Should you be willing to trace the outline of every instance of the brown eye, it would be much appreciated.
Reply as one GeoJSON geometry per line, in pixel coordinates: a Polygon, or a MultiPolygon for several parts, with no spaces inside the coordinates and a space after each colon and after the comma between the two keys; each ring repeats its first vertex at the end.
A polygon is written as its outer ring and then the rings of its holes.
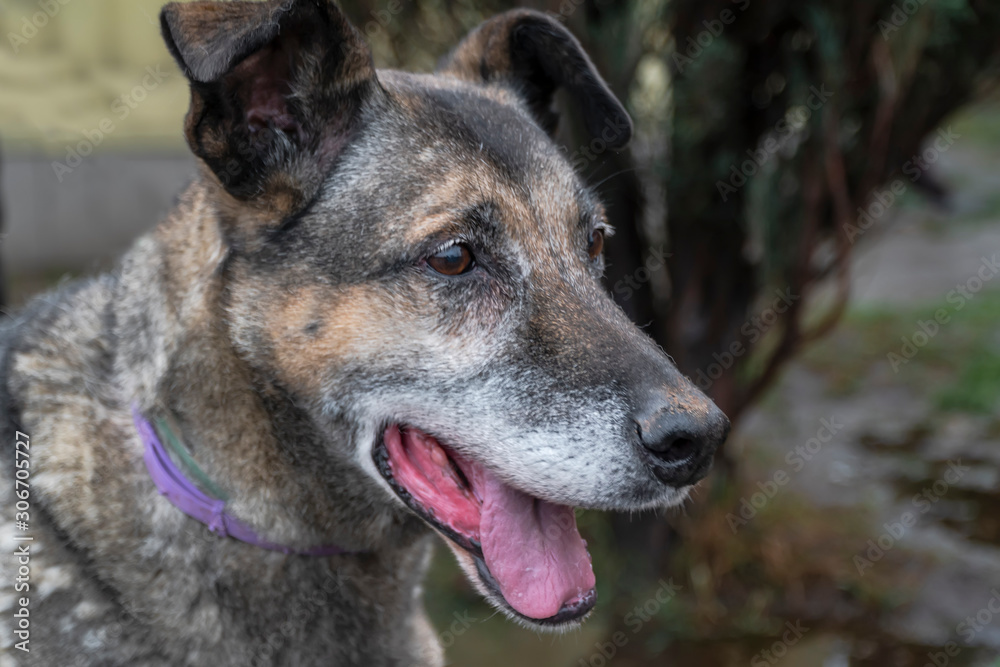
{"type": "Polygon", "coordinates": [[[452,276],[461,274],[469,270],[473,263],[473,257],[471,252],[468,247],[463,244],[454,244],[444,249],[427,259],[427,262],[432,269],[444,275],[452,276]]]}
{"type": "Polygon", "coordinates": [[[602,253],[604,244],[604,231],[600,229],[595,229],[590,234],[588,238],[588,253],[591,259],[595,259],[602,253]]]}

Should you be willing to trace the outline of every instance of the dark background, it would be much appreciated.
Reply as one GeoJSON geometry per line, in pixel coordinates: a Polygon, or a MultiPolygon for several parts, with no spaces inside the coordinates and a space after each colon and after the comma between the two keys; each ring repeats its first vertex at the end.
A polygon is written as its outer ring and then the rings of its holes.
{"type": "MultiPolygon", "coordinates": [[[[734,432],[713,473],[682,511],[637,516],[584,513],[579,520],[593,552],[601,602],[583,629],[563,636],[537,635],[492,615],[441,550],[425,595],[453,665],[533,665],[999,665],[1000,605],[1000,331],[1000,295],[992,254],[1000,251],[1000,116],[995,95],[1000,5],[988,0],[875,1],[692,0],[508,2],[427,0],[375,0],[342,3],[373,44],[377,65],[425,71],[479,21],[519,3],[550,12],[575,32],[637,123],[629,150],[612,152],[583,136],[572,113],[564,116],[559,140],[605,200],[617,234],[608,242],[608,288],[622,306],[734,420],[734,432]]],[[[158,37],[156,0],[0,0],[0,205],[4,215],[3,264],[8,309],[67,276],[103,269],[165,211],[194,168],[180,137],[188,90],[158,37]]]]}

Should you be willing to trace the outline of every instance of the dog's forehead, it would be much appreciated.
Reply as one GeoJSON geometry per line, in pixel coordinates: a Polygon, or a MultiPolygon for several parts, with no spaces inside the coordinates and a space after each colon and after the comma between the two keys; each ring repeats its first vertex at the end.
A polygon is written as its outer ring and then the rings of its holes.
{"type": "Polygon", "coordinates": [[[486,204],[499,212],[513,236],[522,238],[557,232],[570,233],[582,217],[596,215],[596,199],[580,180],[557,145],[536,125],[513,91],[503,87],[474,85],[449,77],[382,71],[378,75],[392,102],[362,133],[360,150],[354,151],[346,170],[355,198],[359,189],[397,215],[397,225],[379,227],[389,235],[416,243],[464,212],[486,204]]]}
{"type": "Polygon", "coordinates": [[[515,178],[526,178],[543,163],[558,157],[558,150],[548,137],[532,120],[514,91],[502,86],[474,85],[449,76],[415,74],[390,70],[380,72],[379,80],[397,104],[408,122],[404,128],[420,131],[429,139],[446,140],[451,149],[493,160],[496,166],[515,178]]]}

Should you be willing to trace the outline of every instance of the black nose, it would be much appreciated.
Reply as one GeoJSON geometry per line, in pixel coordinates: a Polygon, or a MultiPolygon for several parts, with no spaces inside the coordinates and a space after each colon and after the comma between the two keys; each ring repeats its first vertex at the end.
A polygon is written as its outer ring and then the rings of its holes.
{"type": "Polygon", "coordinates": [[[636,411],[634,418],[636,431],[642,455],[660,481],[678,487],[693,484],[706,476],[711,466],[716,449],[727,437],[729,429],[729,420],[716,406],[706,399],[691,406],[673,405],[658,397],[636,411]]]}

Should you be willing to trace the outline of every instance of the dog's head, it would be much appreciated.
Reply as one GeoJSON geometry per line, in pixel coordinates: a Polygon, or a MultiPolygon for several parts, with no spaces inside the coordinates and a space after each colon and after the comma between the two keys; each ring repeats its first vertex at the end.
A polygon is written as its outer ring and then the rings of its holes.
{"type": "Polygon", "coordinates": [[[612,148],[622,148],[631,135],[631,120],[566,28],[538,12],[513,11],[486,22],[463,41],[432,76],[374,70],[369,48],[335,5],[327,0],[273,0],[264,2],[170,4],[161,17],[168,45],[191,82],[192,103],[184,131],[217,198],[222,232],[232,256],[226,267],[226,300],[234,345],[244,358],[283,386],[319,425],[347,422],[353,432],[329,453],[369,476],[387,506],[406,507],[443,535],[476,585],[500,609],[538,627],[562,627],[584,616],[594,604],[594,575],[571,508],[633,510],[677,504],[705,473],[728,428],[728,420],[615,305],[601,285],[603,240],[610,232],[602,207],[550,138],[557,119],[550,109],[556,89],[565,88],[592,135],[612,148]]]}

